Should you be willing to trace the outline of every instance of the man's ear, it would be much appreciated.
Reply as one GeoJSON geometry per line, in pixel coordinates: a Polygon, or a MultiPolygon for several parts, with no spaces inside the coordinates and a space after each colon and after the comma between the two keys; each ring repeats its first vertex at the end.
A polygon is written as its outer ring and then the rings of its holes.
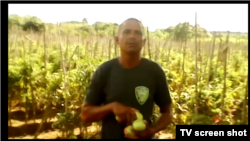
{"type": "Polygon", "coordinates": [[[144,38],[142,44],[142,46],[145,46],[146,42],[146,38],[144,38]]]}
{"type": "Polygon", "coordinates": [[[115,36],[114,39],[116,44],[120,43],[119,42],[119,40],[118,36],[115,36]]]}

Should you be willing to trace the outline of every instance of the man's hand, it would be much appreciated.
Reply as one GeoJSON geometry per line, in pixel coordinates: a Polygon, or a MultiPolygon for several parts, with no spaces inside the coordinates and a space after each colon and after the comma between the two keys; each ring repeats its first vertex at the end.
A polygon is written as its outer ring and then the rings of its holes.
{"type": "Polygon", "coordinates": [[[146,129],[142,131],[137,131],[133,129],[132,130],[133,134],[134,132],[134,136],[132,136],[125,131],[127,130],[124,130],[125,137],[131,139],[147,139],[152,137],[155,133],[154,129],[149,126],[148,122],[144,120],[144,122],[146,125],[146,129]]]}
{"type": "Polygon", "coordinates": [[[135,111],[137,111],[137,110],[130,107],[128,107],[122,104],[115,102],[113,103],[112,104],[112,110],[116,117],[117,116],[119,118],[119,122],[124,123],[125,123],[126,121],[127,125],[131,124],[131,123],[135,118],[136,120],[136,115],[135,111]]]}

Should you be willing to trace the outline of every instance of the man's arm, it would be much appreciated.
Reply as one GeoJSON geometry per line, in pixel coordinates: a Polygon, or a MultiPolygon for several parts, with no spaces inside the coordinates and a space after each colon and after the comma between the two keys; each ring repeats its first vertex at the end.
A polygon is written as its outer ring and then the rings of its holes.
{"type": "Polygon", "coordinates": [[[108,69],[106,66],[102,66],[98,68],[98,69],[95,73],[91,82],[88,93],[87,94],[85,100],[85,102],[82,107],[81,119],[86,122],[94,122],[102,120],[103,118],[112,113],[119,117],[119,122],[131,121],[129,117],[136,117],[134,109],[132,108],[116,102],[113,102],[109,104],[101,106],[103,103],[105,99],[104,88],[106,84],[107,70],[108,69]]]}
{"type": "Polygon", "coordinates": [[[106,71],[103,69],[107,69],[103,66],[100,66],[96,71],[91,81],[90,86],[85,99],[85,102],[82,107],[81,119],[86,122],[95,122],[103,119],[104,117],[112,112],[112,104],[110,104],[102,106],[100,105],[102,104],[104,99],[105,99],[104,95],[103,90],[105,84],[104,80],[105,80],[104,74],[101,74],[106,71]]]}
{"type": "Polygon", "coordinates": [[[161,115],[159,119],[152,125],[151,129],[153,133],[156,133],[162,130],[166,129],[167,125],[169,125],[171,122],[173,117],[172,110],[172,106],[170,105],[168,106],[162,107],[160,108],[162,112],[161,111],[161,115]]]}
{"type": "Polygon", "coordinates": [[[172,101],[171,99],[169,90],[168,85],[166,78],[165,73],[159,65],[157,65],[156,72],[156,76],[157,84],[156,92],[154,97],[155,103],[159,106],[161,115],[159,119],[154,123],[153,124],[151,128],[153,133],[156,133],[162,130],[166,129],[167,125],[169,125],[171,122],[173,117],[172,108],[172,101]]]}
{"type": "Polygon", "coordinates": [[[112,104],[113,103],[102,106],[94,106],[90,104],[86,103],[84,105],[83,103],[82,114],[81,119],[86,122],[96,122],[101,120],[106,116],[111,113],[112,113],[112,104]]]}

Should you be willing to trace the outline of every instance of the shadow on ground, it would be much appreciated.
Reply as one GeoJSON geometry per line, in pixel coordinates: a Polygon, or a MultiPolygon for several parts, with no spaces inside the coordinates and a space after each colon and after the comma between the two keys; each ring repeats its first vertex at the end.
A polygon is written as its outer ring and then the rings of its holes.
{"type": "MultiPolygon", "coordinates": [[[[28,124],[17,127],[14,127],[8,126],[8,137],[15,137],[20,136],[31,135],[35,135],[35,134],[38,129],[40,125],[40,123],[31,123],[33,124],[28,124]]],[[[46,132],[54,130],[52,128],[52,124],[55,122],[47,122],[49,123],[44,123],[40,131],[40,133],[42,132],[46,132]]]]}
{"type": "MultiPolygon", "coordinates": [[[[45,112],[44,110],[36,110],[35,115],[33,115],[33,111],[31,111],[27,112],[27,113],[21,110],[16,110],[18,111],[12,111],[11,114],[11,119],[14,120],[23,121],[23,123],[26,119],[26,113],[27,115],[27,120],[37,119],[41,119],[43,116],[45,112]]],[[[51,109],[49,112],[49,114],[47,115],[51,116],[47,118],[52,118],[56,116],[56,113],[59,112],[55,109],[51,109]]]]}

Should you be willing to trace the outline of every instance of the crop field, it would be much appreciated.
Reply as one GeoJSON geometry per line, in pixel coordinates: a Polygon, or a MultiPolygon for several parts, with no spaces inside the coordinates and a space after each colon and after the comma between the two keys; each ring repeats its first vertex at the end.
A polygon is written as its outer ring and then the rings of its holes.
{"type": "MultiPolygon", "coordinates": [[[[45,139],[68,138],[74,139],[79,138],[89,139],[94,138],[100,138],[99,132],[101,128],[100,122],[94,123],[83,123],[80,118],[81,105],[84,99],[93,74],[100,64],[119,55],[119,48],[114,42],[114,36],[117,28],[117,24],[107,23],[97,23],[94,25],[90,25],[86,22],[78,23],[71,22],[58,24],[39,24],[39,19],[34,20],[30,18],[23,19],[19,17],[9,17],[8,58],[9,65],[8,70],[8,134],[9,138],[26,138],[45,139]]],[[[214,118],[220,118],[220,125],[248,124],[248,42],[247,35],[231,33],[223,33],[213,32],[208,35],[204,28],[197,26],[197,30],[195,33],[195,27],[186,23],[182,23],[167,30],[158,30],[155,32],[149,32],[145,26],[145,31],[147,42],[142,51],[142,56],[157,62],[161,65],[166,74],[173,101],[174,115],[174,120],[165,130],[157,134],[157,138],[175,138],[175,125],[192,124],[202,124],[215,125],[214,118]]],[[[155,107],[152,120],[156,120],[159,115],[159,109],[155,107]]]]}

